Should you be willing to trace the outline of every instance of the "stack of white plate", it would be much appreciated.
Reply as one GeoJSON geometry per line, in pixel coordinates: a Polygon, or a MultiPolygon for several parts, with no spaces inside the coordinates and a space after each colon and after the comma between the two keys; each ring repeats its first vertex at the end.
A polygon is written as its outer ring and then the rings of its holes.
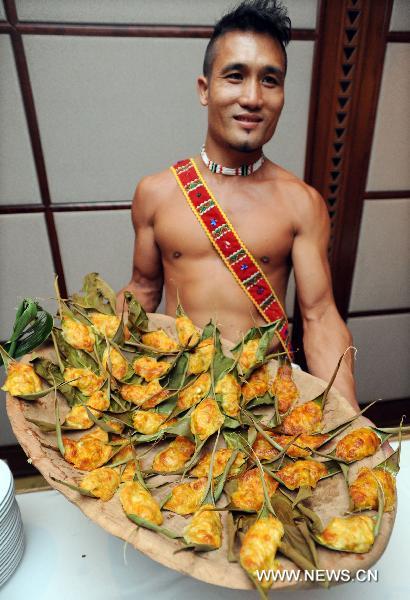
{"type": "Polygon", "coordinates": [[[0,459],[0,585],[4,584],[14,572],[18,565],[22,557],[24,550],[24,532],[19,507],[16,501],[14,493],[14,483],[12,475],[9,468],[5,462],[0,459]]]}

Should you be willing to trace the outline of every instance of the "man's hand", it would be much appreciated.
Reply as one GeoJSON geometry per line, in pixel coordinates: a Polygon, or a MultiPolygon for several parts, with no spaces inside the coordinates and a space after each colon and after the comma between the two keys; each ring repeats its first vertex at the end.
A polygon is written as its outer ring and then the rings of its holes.
{"type": "MultiPolygon", "coordinates": [[[[297,214],[297,225],[292,252],[296,283],[304,330],[303,343],[308,366],[310,373],[323,379],[328,382],[340,357],[348,346],[353,345],[352,336],[338,313],[333,296],[330,271],[327,255],[330,228],[327,208],[321,196],[313,189],[306,185],[306,193],[300,196],[297,214]]],[[[348,352],[342,363],[334,385],[355,410],[359,411],[355,390],[353,371],[353,352],[348,352]]]]}

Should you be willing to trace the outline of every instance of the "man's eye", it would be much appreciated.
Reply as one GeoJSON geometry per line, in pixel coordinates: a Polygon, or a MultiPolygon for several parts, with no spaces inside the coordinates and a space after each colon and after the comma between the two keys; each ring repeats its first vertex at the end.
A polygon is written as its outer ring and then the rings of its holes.
{"type": "Polygon", "coordinates": [[[240,80],[242,79],[242,75],[239,73],[230,73],[225,77],[228,79],[240,80]]]}
{"type": "Polygon", "coordinates": [[[269,76],[265,76],[263,80],[263,82],[268,84],[269,85],[273,86],[274,85],[278,85],[278,81],[275,77],[269,76]]]}

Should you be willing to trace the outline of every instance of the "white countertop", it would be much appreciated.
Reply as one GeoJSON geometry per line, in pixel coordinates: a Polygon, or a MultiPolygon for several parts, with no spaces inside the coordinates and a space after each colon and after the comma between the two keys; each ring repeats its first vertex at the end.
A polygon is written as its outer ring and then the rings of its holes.
{"type": "MultiPolygon", "coordinates": [[[[0,598],[6,600],[20,600],[24,597],[45,600],[115,600],[119,599],[146,600],[206,600],[241,600],[257,598],[256,592],[233,591],[203,583],[166,568],[140,553],[131,546],[126,547],[126,564],[124,560],[124,542],[107,533],[83,515],[81,511],[69,502],[55,490],[22,494],[17,496],[25,529],[26,547],[22,561],[13,576],[0,590],[0,598]]],[[[410,550],[410,440],[402,445],[401,470],[398,477],[398,514],[389,544],[384,554],[372,569],[378,569],[378,582],[373,581],[364,583],[352,582],[326,590],[318,589],[283,593],[284,600],[315,600],[323,598],[328,600],[363,599],[366,594],[374,600],[398,600],[410,598],[409,560],[410,550]]]]}

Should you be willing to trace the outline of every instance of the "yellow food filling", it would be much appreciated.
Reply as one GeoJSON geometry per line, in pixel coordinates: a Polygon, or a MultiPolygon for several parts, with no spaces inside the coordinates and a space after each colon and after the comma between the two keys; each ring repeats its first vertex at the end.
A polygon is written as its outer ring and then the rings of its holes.
{"type": "Polygon", "coordinates": [[[68,317],[63,317],[61,325],[62,327],[62,334],[67,343],[74,348],[91,352],[94,350],[95,337],[90,327],[80,322],[68,317]]]}
{"type": "Polygon", "coordinates": [[[128,515],[135,515],[145,520],[158,525],[162,525],[163,521],[163,517],[158,503],[152,495],[139,483],[134,481],[124,483],[120,491],[120,499],[124,512],[128,515]]]}
{"type": "Polygon", "coordinates": [[[216,511],[208,510],[213,508],[213,505],[205,504],[194,515],[190,523],[184,528],[184,538],[187,544],[192,544],[205,545],[216,549],[220,547],[222,543],[222,526],[220,514],[216,511]]]}
{"type": "Polygon", "coordinates": [[[159,429],[161,424],[163,424],[167,417],[167,415],[154,412],[150,411],[146,411],[138,410],[133,416],[133,426],[135,430],[143,434],[150,435],[156,433],[159,429]]]}
{"type": "MultiPolygon", "coordinates": [[[[273,516],[269,516],[258,520],[249,528],[244,537],[240,552],[240,563],[244,570],[249,574],[252,579],[258,581],[257,572],[275,570],[279,568],[279,562],[275,560],[277,551],[284,533],[284,528],[281,522],[273,516]]],[[[272,583],[272,579],[263,579],[259,584],[266,589],[270,587],[272,583]]]]}
{"type": "Polygon", "coordinates": [[[207,395],[209,391],[211,384],[211,377],[209,373],[202,373],[195,382],[191,384],[181,391],[178,395],[177,404],[178,408],[184,410],[189,408],[195,405],[207,395]]]}
{"type": "Polygon", "coordinates": [[[105,380],[104,376],[93,373],[90,369],[84,368],[67,367],[64,371],[64,380],[74,387],[78,388],[83,395],[90,396],[100,389],[105,380]]]}
{"type": "Polygon", "coordinates": [[[176,318],[176,323],[175,323],[178,339],[181,346],[191,348],[197,344],[200,339],[200,335],[198,331],[192,322],[187,316],[183,315],[176,318]]]}
{"type": "Polygon", "coordinates": [[[346,435],[337,443],[336,450],[336,456],[341,459],[347,462],[351,462],[360,460],[375,453],[381,444],[381,441],[377,434],[369,428],[363,427],[357,429],[346,435]]]}
{"type": "Polygon", "coordinates": [[[278,409],[280,414],[285,414],[299,397],[299,393],[292,376],[292,369],[291,365],[286,364],[278,367],[277,373],[272,383],[270,390],[271,394],[276,396],[278,404],[278,409]]]}
{"type": "Polygon", "coordinates": [[[215,388],[215,393],[222,395],[221,405],[224,413],[233,418],[237,417],[240,411],[240,405],[241,387],[233,374],[228,373],[219,380],[215,388]]]}
{"type": "Polygon", "coordinates": [[[159,473],[171,473],[184,467],[186,463],[193,454],[195,449],[195,444],[187,438],[183,436],[177,436],[168,446],[168,447],[158,453],[155,457],[152,464],[152,470],[159,473]]]}
{"type": "Polygon", "coordinates": [[[157,361],[155,358],[144,356],[139,358],[134,361],[133,366],[135,373],[145,379],[145,381],[150,382],[156,379],[159,379],[168,373],[172,365],[172,363],[164,361],[157,361]]]}
{"type": "Polygon", "coordinates": [[[222,425],[224,421],[224,418],[215,399],[209,397],[201,401],[191,414],[191,432],[198,437],[202,441],[206,439],[218,430],[222,425]]]}
{"type": "MultiPolygon", "coordinates": [[[[233,450],[229,448],[223,448],[216,451],[214,455],[213,472],[213,477],[218,477],[223,473],[227,463],[232,455],[233,450]]],[[[207,477],[210,471],[212,452],[207,452],[200,460],[196,466],[190,471],[190,474],[195,477],[207,477]]],[[[246,461],[246,455],[242,452],[238,452],[238,453],[229,471],[228,477],[236,476],[239,473],[241,468],[246,461]]]]}
{"type": "Polygon", "coordinates": [[[177,342],[170,337],[165,331],[161,330],[150,332],[142,335],[142,343],[147,346],[149,346],[161,352],[173,352],[178,350],[178,346],[177,342]]]}
{"type": "Polygon", "coordinates": [[[11,362],[8,368],[6,380],[2,388],[2,390],[9,393],[14,396],[24,395],[36,393],[42,391],[41,381],[35,372],[32,365],[16,362],[11,362]]]}
{"type": "Polygon", "coordinates": [[[93,471],[84,477],[80,484],[81,488],[90,492],[105,502],[109,501],[113,496],[119,485],[120,481],[120,476],[113,468],[103,467],[93,471]]]}
{"type": "Polygon", "coordinates": [[[333,517],[321,534],[317,536],[318,540],[336,550],[357,553],[365,553],[369,551],[373,545],[374,541],[374,523],[372,517],[359,515],[360,516],[338,517],[333,517]]]}
{"type": "Polygon", "coordinates": [[[141,406],[147,401],[157,394],[163,391],[163,388],[158,380],[154,380],[146,384],[141,385],[139,384],[126,384],[122,385],[120,389],[120,393],[123,399],[136,405],[141,406]]]}
{"type": "Polygon", "coordinates": [[[379,505],[378,492],[378,481],[382,487],[384,499],[384,511],[388,512],[394,509],[396,498],[396,484],[395,477],[387,471],[381,468],[370,469],[362,466],[355,481],[349,487],[349,492],[353,502],[354,508],[362,510],[369,509],[377,510],[379,505]]]}
{"type": "Polygon", "coordinates": [[[294,463],[287,465],[278,471],[277,472],[278,477],[284,482],[287,488],[293,490],[303,486],[315,487],[320,479],[327,476],[328,471],[324,463],[312,460],[299,460],[294,463]]]}
{"type": "Polygon", "coordinates": [[[117,379],[122,379],[126,375],[128,368],[128,364],[126,360],[119,351],[112,347],[106,348],[103,354],[102,362],[104,369],[109,370],[113,376],[117,379]]]}
{"type": "MultiPolygon", "coordinates": [[[[259,511],[263,504],[264,500],[264,492],[259,469],[256,467],[247,471],[238,477],[238,482],[237,489],[231,494],[231,501],[234,506],[243,510],[255,511],[255,512],[259,511]]],[[[265,472],[264,477],[269,496],[270,497],[276,490],[278,486],[278,482],[273,479],[270,475],[265,472]]]]}
{"type": "Polygon", "coordinates": [[[281,428],[284,434],[291,435],[295,435],[301,433],[305,433],[310,434],[319,432],[321,429],[322,409],[317,403],[310,401],[293,409],[283,420],[281,428]]]}
{"type": "Polygon", "coordinates": [[[164,506],[165,509],[181,515],[191,514],[198,510],[204,494],[207,483],[207,479],[206,477],[198,479],[188,483],[179,484],[173,487],[171,496],[164,506]]]}
{"type": "Polygon", "coordinates": [[[209,369],[214,356],[215,350],[214,344],[212,339],[208,338],[200,342],[192,354],[189,355],[189,358],[187,374],[199,374],[204,372],[209,369]]]}

